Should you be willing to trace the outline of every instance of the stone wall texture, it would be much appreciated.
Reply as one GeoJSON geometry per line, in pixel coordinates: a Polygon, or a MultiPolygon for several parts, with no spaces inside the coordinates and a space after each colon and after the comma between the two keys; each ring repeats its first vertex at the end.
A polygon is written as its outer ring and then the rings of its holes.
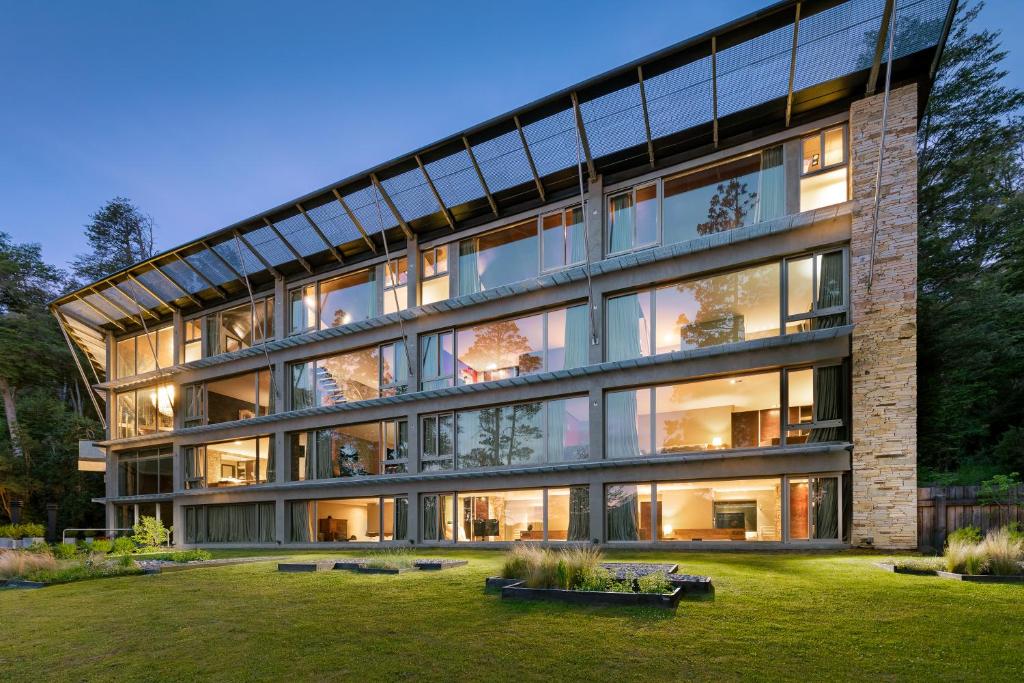
{"type": "Polygon", "coordinates": [[[911,85],[892,90],[890,97],[874,261],[871,265],[874,187],[882,129],[883,95],[876,95],[853,103],[850,113],[850,135],[853,208],[850,273],[852,316],[855,329],[852,341],[852,427],[854,448],[852,455],[852,543],[889,549],[914,548],[917,544],[917,359],[916,355],[917,219],[917,86],[911,85]]]}

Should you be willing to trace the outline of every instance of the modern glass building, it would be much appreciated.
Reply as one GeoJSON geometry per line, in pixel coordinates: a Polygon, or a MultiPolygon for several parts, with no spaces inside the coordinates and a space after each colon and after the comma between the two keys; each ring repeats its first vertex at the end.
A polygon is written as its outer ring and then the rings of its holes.
{"type": "Polygon", "coordinates": [[[86,359],[81,368],[108,429],[105,507],[109,528],[124,528],[144,514],[174,525],[177,545],[263,544],[324,547],[578,542],[662,546],[916,546],[916,130],[956,4],[948,0],[787,0],[185,244],[52,302],[53,312],[86,359]]]}

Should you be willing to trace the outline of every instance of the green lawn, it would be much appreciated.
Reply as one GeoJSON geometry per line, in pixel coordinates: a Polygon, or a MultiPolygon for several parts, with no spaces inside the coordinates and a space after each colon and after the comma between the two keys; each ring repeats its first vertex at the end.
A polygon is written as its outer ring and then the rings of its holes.
{"type": "Polygon", "coordinates": [[[1020,681],[1024,676],[1024,585],[981,585],[885,573],[871,565],[880,556],[863,554],[609,553],[610,558],[679,561],[682,571],[712,575],[717,589],[714,601],[682,601],[676,613],[650,608],[582,608],[556,604],[507,602],[482,590],[484,576],[496,574],[502,556],[494,551],[453,551],[444,554],[472,560],[469,566],[437,573],[411,573],[395,577],[339,572],[281,575],[270,562],[90,581],[35,590],[0,590],[0,676],[5,680],[386,680],[626,680],[925,680],[1020,681]]]}

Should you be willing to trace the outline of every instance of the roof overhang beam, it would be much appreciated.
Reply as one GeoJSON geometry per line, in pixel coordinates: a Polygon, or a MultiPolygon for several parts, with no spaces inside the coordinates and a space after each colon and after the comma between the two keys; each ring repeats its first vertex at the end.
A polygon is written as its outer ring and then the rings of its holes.
{"type": "Polygon", "coordinates": [[[292,255],[303,267],[307,272],[311,274],[313,270],[309,263],[285,237],[276,226],[264,215],[263,220],[265,224],[286,247],[292,255]]]}
{"type": "MultiPolygon", "coordinates": [[[[234,238],[243,245],[257,258],[267,271],[271,273],[274,278],[284,278],[281,274],[273,265],[269,263],[263,255],[257,251],[238,229],[233,231],[234,238]]],[[[248,280],[248,273],[244,277],[248,280]]]]}
{"type": "Polygon", "coordinates": [[[642,106],[642,110],[646,141],[649,163],[652,169],[656,166],[653,142],[652,138],[648,106],[646,95],[642,65],[637,65],[637,74],[639,89],[639,93],[642,106]]]}
{"type": "Polygon", "coordinates": [[[797,2],[795,6],[795,15],[793,31],[791,59],[789,72],[785,119],[785,127],[789,128],[791,121],[792,108],[797,56],[798,39],[802,2],[797,2]]]}
{"type": "Polygon", "coordinates": [[[228,298],[227,293],[220,287],[214,283],[204,274],[179,254],[179,252],[173,252],[174,259],[176,259],[188,268],[222,299],[228,298]]]}
{"type": "Polygon", "coordinates": [[[126,272],[126,277],[155,300],[170,310],[174,313],[178,312],[179,310],[176,306],[166,301],[158,295],[151,289],[139,280],[130,272],[126,272]]]}
{"type": "Polygon", "coordinates": [[[886,43],[892,15],[894,10],[895,0],[886,0],[883,10],[871,68],[868,79],[866,89],[866,95],[870,96],[876,92],[882,57],[884,53],[886,43]]]}
{"type": "Polygon", "coordinates": [[[443,215],[450,228],[454,231],[456,228],[454,218],[444,202],[441,196],[435,186],[419,154],[415,154],[414,158],[427,184],[440,208],[443,215]]]}
{"type": "MultiPolygon", "coordinates": [[[[397,221],[407,241],[412,241],[414,236],[409,226],[395,205],[379,180],[375,173],[371,173],[370,178],[373,185],[397,221]]],[[[381,231],[383,232],[385,226],[381,225],[381,231]]]]}
{"type": "Polygon", "coordinates": [[[98,314],[107,321],[115,326],[123,332],[128,329],[118,321],[111,317],[101,309],[93,304],[80,294],[76,293],[74,296],[78,300],[83,303],[98,314]]]}
{"type": "Polygon", "coordinates": [[[470,143],[467,137],[463,134],[462,139],[464,147],[467,152],[487,200],[496,218],[499,217],[500,213],[497,205],[490,191],[487,183],[473,151],[470,143]]]}
{"type": "Polygon", "coordinates": [[[514,115],[513,118],[522,145],[539,195],[542,202],[546,201],[546,192],[538,172],[528,143],[518,115],[514,115]]]}
{"type": "Polygon", "coordinates": [[[336,199],[339,203],[370,249],[375,255],[377,252],[377,247],[355,214],[348,205],[341,194],[336,188],[332,188],[332,192],[336,199]]]}
{"type": "Polygon", "coordinates": [[[592,180],[597,178],[596,167],[591,152],[582,116],[578,95],[576,91],[570,92],[574,112],[576,125],[580,141],[584,154],[590,179],[592,180]]]}
{"type": "Polygon", "coordinates": [[[308,214],[300,203],[296,203],[296,208],[306,220],[310,227],[322,242],[334,258],[340,263],[344,263],[344,260],[340,253],[330,241],[326,237],[320,228],[308,214]]]}

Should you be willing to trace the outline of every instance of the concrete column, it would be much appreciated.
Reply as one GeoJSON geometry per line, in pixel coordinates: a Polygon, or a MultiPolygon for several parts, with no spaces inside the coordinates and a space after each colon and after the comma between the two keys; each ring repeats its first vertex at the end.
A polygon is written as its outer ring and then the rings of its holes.
{"type": "Polygon", "coordinates": [[[605,540],[604,521],[604,497],[603,484],[596,482],[589,483],[590,525],[590,533],[591,539],[599,539],[602,544],[605,540]]]}
{"type": "Polygon", "coordinates": [[[917,86],[912,84],[890,92],[878,226],[872,263],[874,185],[881,139],[883,94],[857,101],[851,106],[850,132],[853,208],[850,268],[852,321],[856,327],[852,340],[852,475],[853,483],[852,544],[892,549],[917,547],[916,490],[917,431],[916,287],[917,283],[917,86]]]}
{"type": "MultiPolygon", "coordinates": [[[[588,258],[591,265],[600,261],[603,256],[604,210],[603,187],[603,181],[600,176],[595,179],[591,179],[586,196],[586,222],[588,258]]],[[[603,347],[604,331],[603,303],[601,293],[595,288],[590,302],[591,310],[590,320],[594,328],[591,332],[591,342],[589,347],[588,360],[590,364],[602,362],[604,354],[603,347]],[[592,343],[595,338],[597,343],[592,343]]]]}
{"type": "Polygon", "coordinates": [[[408,498],[409,504],[407,525],[408,523],[407,535],[408,539],[412,540],[415,544],[419,544],[423,541],[420,537],[420,525],[418,520],[419,512],[419,501],[417,493],[411,492],[408,498]]]}
{"type": "Polygon", "coordinates": [[[283,499],[283,495],[277,495],[275,502],[275,539],[279,544],[284,543],[287,537],[287,523],[288,519],[287,512],[287,504],[283,499]]]}
{"type": "MultiPolygon", "coordinates": [[[[287,322],[288,318],[287,291],[284,278],[275,278],[274,301],[274,337],[280,339],[287,336],[287,322]]],[[[277,362],[272,368],[273,378],[274,402],[273,413],[285,411],[285,403],[287,399],[287,383],[286,364],[277,362]]],[[[278,450],[279,454],[284,452],[278,450]]]]}
{"type": "Polygon", "coordinates": [[[447,255],[448,261],[449,293],[449,298],[455,298],[460,291],[459,275],[460,241],[456,239],[448,243],[447,255]]]}
{"type": "Polygon", "coordinates": [[[589,460],[600,460],[605,458],[604,447],[604,432],[603,391],[601,387],[597,386],[591,388],[589,392],[589,460]]]}
{"type": "Polygon", "coordinates": [[[800,212],[800,175],[802,167],[802,139],[788,140],[783,144],[783,155],[785,186],[785,215],[792,215],[800,212]]]}

